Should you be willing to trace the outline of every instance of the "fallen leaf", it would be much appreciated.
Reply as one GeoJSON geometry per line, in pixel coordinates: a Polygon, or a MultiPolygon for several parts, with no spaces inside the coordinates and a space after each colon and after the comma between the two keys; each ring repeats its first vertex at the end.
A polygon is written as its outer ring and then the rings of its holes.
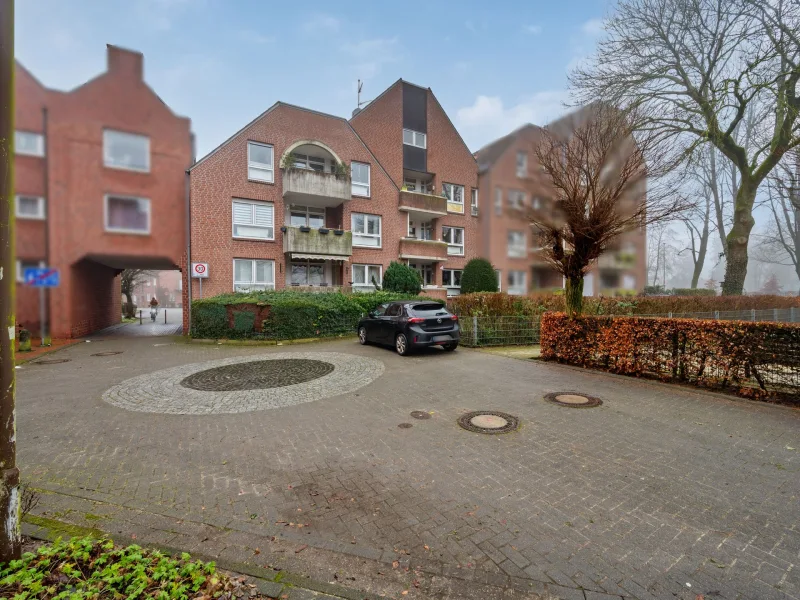
{"type": "Polygon", "coordinates": [[[396,560],[392,562],[392,566],[395,570],[396,569],[399,567],[399,561],[396,561],[396,560]]]}
{"type": "Polygon", "coordinates": [[[295,553],[299,553],[306,549],[308,546],[309,545],[305,544],[296,549],[295,552],[295,553]]]}
{"type": "Polygon", "coordinates": [[[424,545],[424,548],[426,551],[431,549],[429,547],[428,545],[424,545]]]}
{"type": "Polygon", "coordinates": [[[404,596],[408,594],[408,590],[403,590],[405,591],[401,591],[403,592],[400,594],[404,596]]]}

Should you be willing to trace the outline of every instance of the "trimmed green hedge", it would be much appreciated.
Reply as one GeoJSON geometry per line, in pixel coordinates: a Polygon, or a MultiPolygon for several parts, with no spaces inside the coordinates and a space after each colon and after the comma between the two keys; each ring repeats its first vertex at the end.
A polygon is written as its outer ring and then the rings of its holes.
{"type": "Polygon", "coordinates": [[[354,333],[359,319],[365,314],[386,302],[406,299],[443,301],[420,296],[382,291],[346,294],[335,292],[300,292],[289,290],[226,294],[192,301],[191,334],[193,338],[220,339],[238,339],[251,338],[277,340],[336,336],[354,333]],[[256,331],[255,313],[257,309],[269,306],[269,316],[263,321],[261,333],[256,331]],[[233,309],[233,328],[229,327],[228,306],[253,305],[253,311],[233,309]]]}
{"type": "Polygon", "coordinates": [[[420,294],[422,282],[418,272],[411,267],[405,264],[392,261],[383,275],[383,289],[387,291],[406,294],[420,294]]]}
{"type": "Polygon", "coordinates": [[[488,260],[481,258],[476,258],[470,260],[464,268],[461,279],[461,293],[464,294],[484,292],[496,293],[498,290],[498,278],[493,266],[488,260]]]}

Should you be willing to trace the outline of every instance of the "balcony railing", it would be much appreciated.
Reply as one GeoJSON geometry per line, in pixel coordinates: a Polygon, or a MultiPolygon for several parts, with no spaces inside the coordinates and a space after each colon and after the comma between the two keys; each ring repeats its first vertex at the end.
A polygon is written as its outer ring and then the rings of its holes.
{"type": "Polygon", "coordinates": [[[290,226],[282,227],[283,235],[283,248],[284,252],[314,255],[337,257],[348,257],[352,255],[352,232],[323,229],[313,229],[290,226]]]}
{"type": "Polygon", "coordinates": [[[283,195],[284,199],[295,203],[316,206],[334,206],[339,204],[343,201],[349,200],[352,196],[351,183],[348,177],[306,169],[282,169],[283,195]]]}
{"type": "Polygon", "coordinates": [[[598,259],[598,267],[602,269],[625,270],[635,267],[636,262],[636,258],[635,254],[622,252],[623,253],[609,253],[601,255],[598,259]]]}
{"type": "Polygon", "coordinates": [[[412,260],[415,259],[421,260],[442,261],[446,261],[448,256],[448,245],[446,242],[433,240],[425,240],[414,238],[402,238],[400,241],[400,258],[412,260]]]}
{"type": "Polygon", "coordinates": [[[446,197],[410,191],[401,190],[400,194],[399,205],[400,210],[411,212],[417,212],[443,216],[447,214],[447,201],[446,197]]]}

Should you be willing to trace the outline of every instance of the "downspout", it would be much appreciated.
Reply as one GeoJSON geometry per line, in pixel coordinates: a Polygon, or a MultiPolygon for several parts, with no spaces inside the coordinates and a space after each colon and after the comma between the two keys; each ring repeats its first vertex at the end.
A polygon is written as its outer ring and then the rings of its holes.
{"type": "MultiPolygon", "coordinates": [[[[45,266],[50,268],[50,252],[49,233],[52,216],[52,204],[49,195],[49,164],[50,142],[48,134],[48,110],[46,106],[42,106],[42,111],[44,144],[45,144],[44,160],[43,191],[45,199],[44,247],[44,254],[45,266]]],[[[49,325],[50,315],[50,288],[43,288],[43,296],[42,321],[40,324],[40,332],[42,339],[42,343],[49,342],[52,336],[49,325]]]]}
{"type": "Polygon", "coordinates": [[[186,223],[185,227],[186,239],[186,251],[187,255],[186,272],[187,300],[187,306],[184,307],[187,317],[187,328],[186,335],[189,335],[191,330],[191,313],[192,291],[191,262],[191,214],[190,191],[190,169],[185,170],[185,205],[186,223]]]}

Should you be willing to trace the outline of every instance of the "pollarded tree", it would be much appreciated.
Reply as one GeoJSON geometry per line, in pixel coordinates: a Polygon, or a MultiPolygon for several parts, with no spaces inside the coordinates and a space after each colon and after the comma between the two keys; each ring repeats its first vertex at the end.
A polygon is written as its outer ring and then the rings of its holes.
{"type": "Polygon", "coordinates": [[[674,165],[668,162],[654,136],[634,131],[637,115],[630,111],[622,111],[601,103],[594,103],[552,124],[545,129],[534,151],[551,187],[550,210],[530,211],[529,219],[540,236],[543,257],[566,281],[565,297],[567,312],[571,317],[582,313],[584,276],[592,264],[606,251],[612,248],[621,234],[651,224],[678,217],[687,203],[664,178],[674,165]]]}
{"type": "Polygon", "coordinates": [[[680,142],[688,151],[703,143],[712,143],[737,169],[739,178],[733,209],[733,221],[725,239],[726,269],[723,294],[742,294],[747,270],[749,237],[754,224],[753,211],[757,190],[786,152],[800,144],[800,132],[798,84],[800,77],[800,4],[795,0],[621,0],[605,25],[606,37],[599,42],[595,57],[570,76],[579,102],[601,100],[623,107],[635,107],[647,116],[637,127],[658,133],[667,142],[680,142]],[[741,141],[741,127],[753,113],[757,126],[749,146],[741,141]]]}

